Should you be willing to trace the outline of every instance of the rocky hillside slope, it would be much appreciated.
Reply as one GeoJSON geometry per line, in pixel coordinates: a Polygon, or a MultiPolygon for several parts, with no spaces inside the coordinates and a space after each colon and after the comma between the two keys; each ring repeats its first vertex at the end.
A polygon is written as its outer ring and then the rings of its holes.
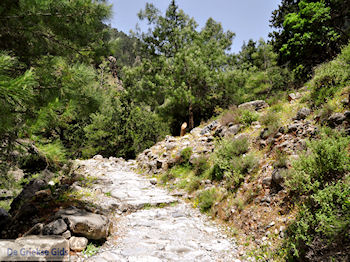
{"type": "MultiPolygon", "coordinates": [[[[299,159],[299,155],[308,149],[308,142],[320,139],[321,129],[327,126],[346,134],[350,135],[350,117],[349,104],[346,91],[334,100],[338,110],[334,112],[314,111],[308,107],[307,100],[309,93],[305,87],[298,92],[290,94],[279,102],[271,107],[264,101],[254,101],[234,107],[224,112],[216,119],[194,129],[183,137],[168,137],[138,156],[137,160],[139,171],[144,174],[157,178],[159,182],[171,190],[174,194],[181,195],[202,211],[230,226],[248,253],[257,259],[272,259],[283,242],[286,235],[286,230],[296,218],[299,208],[298,202],[292,197],[290,185],[286,185],[286,178],[291,170],[293,161],[299,159]]],[[[316,256],[309,261],[317,261],[316,256]]]]}

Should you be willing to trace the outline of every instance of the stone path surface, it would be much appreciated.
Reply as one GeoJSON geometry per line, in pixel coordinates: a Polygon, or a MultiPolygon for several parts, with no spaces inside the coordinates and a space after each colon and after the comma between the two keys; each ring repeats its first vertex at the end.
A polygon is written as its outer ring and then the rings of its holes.
{"type": "Polygon", "coordinates": [[[172,261],[205,262],[214,261],[231,262],[237,261],[237,247],[233,240],[222,233],[222,229],[200,212],[181,200],[170,195],[166,190],[159,188],[154,180],[146,178],[131,171],[134,164],[132,161],[127,162],[123,160],[114,158],[106,159],[97,156],[93,159],[78,162],[85,174],[94,177],[98,177],[94,184],[94,190],[100,193],[95,201],[105,210],[109,210],[110,215],[115,219],[114,226],[114,231],[95,256],[85,259],[76,257],[72,260],[81,261],[92,261],[149,262],[172,261]]]}

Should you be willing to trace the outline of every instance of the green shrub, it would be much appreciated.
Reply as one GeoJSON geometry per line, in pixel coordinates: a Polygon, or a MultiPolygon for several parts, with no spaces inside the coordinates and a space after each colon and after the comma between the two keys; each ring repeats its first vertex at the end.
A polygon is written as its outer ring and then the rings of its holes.
{"type": "Polygon", "coordinates": [[[216,164],[213,165],[209,172],[209,179],[219,181],[223,180],[224,176],[224,173],[225,169],[223,169],[219,166],[220,165],[216,163],[216,164]]]}
{"type": "Polygon", "coordinates": [[[245,153],[248,152],[249,146],[249,142],[247,138],[243,137],[244,138],[233,139],[235,140],[228,139],[224,139],[218,142],[213,157],[215,163],[209,173],[212,180],[216,180],[218,181],[222,180],[226,176],[230,176],[233,171],[233,165],[234,165],[232,160],[245,153]]]}
{"type": "Polygon", "coordinates": [[[193,152],[192,148],[191,147],[187,147],[182,150],[180,154],[181,158],[181,163],[186,165],[187,164],[188,164],[190,159],[193,152]]]}
{"type": "Polygon", "coordinates": [[[230,172],[226,174],[227,178],[227,188],[233,191],[235,191],[241,184],[244,180],[246,175],[247,174],[251,171],[258,166],[258,159],[252,154],[248,154],[244,156],[240,156],[232,158],[231,163],[231,172],[230,172]]]}
{"type": "Polygon", "coordinates": [[[252,123],[253,122],[258,120],[259,116],[255,111],[253,112],[249,110],[242,110],[241,112],[240,119],[240,123],[246,126],[250,126],[252,123]]]}
{"type": "Polygon", "coordinates": [[[276,153],[275,161],[273,165],[276,168],[283,168],[287,167],[288,157],[287,153],[285,153],[285,152],[281,150],[277,150],[276,153]]]}
{"type": "Polygon", "coordinates": [[[217,197],[217,193],[215,188],[211,188],[211,189],[201,192],[198,197],[198,205],[200,209],[201,212],[205,212],[209,211],[215,202],[217,197]]]}
{"type": "Polygon", "coordinates": [[[206,156],[200,156],[199,158],[194,161],[194,172],[196,176],[200,176],[206,171],[209,169],[210,169],[210,165],[206,156]]]}
{"type": "Polygon", "coordinates": [[[323,135],[322,139],[309,142],[309,147],[311,152],[304,152],[297,161],[293,162],[293,171],[291,171],[287,177],[286,185],[290,192],[296,193],[298,195],[311,193],[323,188],[329,182],[336,180],[340,178],[350,171],[350,160],[349,153],[347,148],[349,144],[349,138],[339,136],[329,136],[323,135]]]}
{"type": "Polygon", "coordinates": [[[188,182],[186,186],[186,190],[190,193],[191,193],[199,189],[201,184],[201,178],[200,178],[196,176],[192,177],[191,177],[189,182],[188,182]]]}
{"type": "Polygon", "coordinates": [[[309,82],[308,84],[311,88],[311,97],[314,104],[318,106],[324,103],[328,100],[331,99],[336,92],[340,88],[344,87],[350,83],[350,45],[347,45],[342,51],[337,57],[337,58],[327,63],[323,64],[316,68],[314,76],[309,82]]]}
{"type": "MultiPolygon", "coordinates": [[[[297,257],[299,261],[305,261],[308,254],[308,261],[321,261],[316,259],[317,255],[322,256],[322,261],[330,261],[330,257],[336,253],[346,255],[349,247],[350,221],[350,178],[348,175],[346,178],[328,186],[314,194],[302,207],[296,221],[290,225],[287,232],[288,238],[285,242],[286,251],[289,260],[294,261],[297,257]]],[[[346,260],[340,259],[336,261],[344,261],[346,260]]]]}
{"type": "Polygon", "coordinates": [[[66,150],[62,144],[61,141],[57,140],[53,142],[46,144],[38,144],[38,148],[40,153],[44,156],[47,162],[47,165],[55,169],[59,168],[61,166],[65,163],[67,162],[66,154],[66,150]]]}
{"type": "Polygon", "coordinates": [[[276,133],[281,125],[280,122],[280,116],[273,110],[269,110],[267,113],[260,118],[260,121],[265,128],[268,128],[268,134],[266,135],[270,135],[276,133]]]}

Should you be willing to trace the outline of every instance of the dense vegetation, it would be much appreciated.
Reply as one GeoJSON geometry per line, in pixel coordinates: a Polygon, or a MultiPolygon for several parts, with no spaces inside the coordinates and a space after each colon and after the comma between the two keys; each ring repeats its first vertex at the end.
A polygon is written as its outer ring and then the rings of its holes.
{"type": "MultiPolygon", "coordinates": [[[[230,52],[235,33],[223,30],[220,23],[210,18],[200,30],[195,20],[184,13],[172,0],[164,15],[150,3],[139,14],[139,19],[149,22],[150,30],[129,36],[105,24],[111,15],[111,7],[103,0],[1,0],[0,8],[0,188],[10,188],[13,181],[8,171],[15,166],[24,170],[29,177],[45,169],[56,172],[71,158],[90,158],[97,154],[132,158],[169,134],[178,135],[182,122],[188,122],[189,130],[212,117],[222,114],[221,121],[238,123],[247,128],[257,119],[265,127],[267,136],[275,134],[280,125],[282,107],[278,103],[282,95],[305,84],[311,92],[305,99],[308,106],[319,113],[320,123],[334,112],[345,110],[339,107],[339,97],[345,92],[349,92],[350,74],[350,6],[347,0],[283,0],[278,9],[273,12],[271,23],[275,30],[271,33],[272,42],[248,40],[237,55],[230,52]],[[272,107],[260,119],[255,113],[237,109],[234,105],[257,99],[266,99],[272,107]]],[[[293,164],[286,183],[290,197],[300,204],[300,215],[289,229],[289,237],[283,245],[289,259],[303,261],[311,251],[321,247],[331,248],[330,240],[336,243],[349,243],[349,139],[343,134],[326,132],[319,140],[310,142],[307,151],[293,164]]],[[[193,164],[189,164],[190,148],[182,155],[183,162],[170,171],[167,176],[190,173],[194,180],[186,186],[189,191],[197,189],[201,179],[228,180],[227,189],[232,193],[236,192],[248,174],[253,173],[258,166],[258,156],[248,152],[248,143],[245,139],[217,141],[215,150],[210,159],[204,158],[193,164]]],[[[210,189],[198,196],[201,211],[208,211],[220,194],[210,189]]]]}

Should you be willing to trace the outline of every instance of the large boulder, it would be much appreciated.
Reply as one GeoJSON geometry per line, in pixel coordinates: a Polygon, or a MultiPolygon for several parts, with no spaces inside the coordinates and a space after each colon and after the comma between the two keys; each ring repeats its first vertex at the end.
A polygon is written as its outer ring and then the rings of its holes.
{"type": "Polygon", "coordinates": [[[109,219],[105,216],[85,211],[85,210],[78,209],[74,207],[69,208],[60,210],[56,213],[56,217],[64,219],[64,220],[69,227],[70,231],[76,234],[81,235],[89,239],[98,240],[107,238],[109,231],[110,224],[109,219]]]}
{"type": "Polygon", "coordinates": [[[59,236],[25,236],[27,237],[22,237],[15,240],[4,240],[0,242],[0,250],[7,250],[4,252],[0,252],[0,261],[68,261],[69,249],[69,241],[59,236]]]}
{"type": "Polygon", "coordinates": [[[311,110],[308,108],[303,108],[298,111],[295,119],[297,120],[301,120],[304,119],[311,114],[311,110]]]}
{"type": "Polygon", "coordinates": [[[336,127],[338,125],[342,124],[342,122],[346,120],[346,116],[344,114],[340,113],[333,113],[328,119],[327,121],[330,127],[336,127]]]}
{"type": "Polygon", "coordinates": [[[265,101],[261,100],[254,100],[256,101],[247,102],[242,104],[238,106],[238,108],[250,110],[253,110],[258,111],[269,106],[265,101]]]}
{"type": "Polygon", "coordinates": [[[8,212],[2,208],[0,208],[0,228],[2,228],[9,222],[11,217],[10,216],[8,212]]]}
{"type": "Polygon", "coordinates": [[[34,197],[36,193],[46,186],[47,186],[47,183],[43,180],[37,179],[33,179],[35,180],[30,181],[23,189],[21,193],[15,198],[11,204],[11,207],[9,213],[13,215],[16,211],[21,208],[21,206],[29,200],[30,200],[34,197]]]}
{"type": "Polygon", "coordinates": [[[67,229],[67,225],[64,221],[63,219],[58,219],[44,226],[43,230],[43,234],[46,235],[59,235],[66,231],[67,229]]]}

